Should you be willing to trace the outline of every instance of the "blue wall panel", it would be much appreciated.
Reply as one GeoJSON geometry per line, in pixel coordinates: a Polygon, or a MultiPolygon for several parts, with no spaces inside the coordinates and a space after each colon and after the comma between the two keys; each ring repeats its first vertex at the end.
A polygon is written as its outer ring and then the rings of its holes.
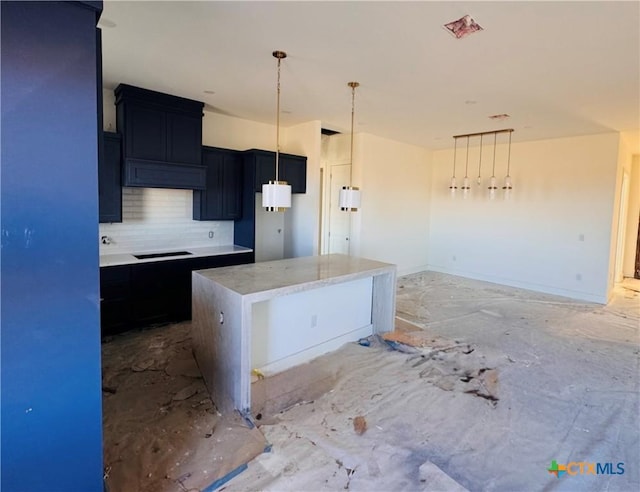
{"type": "Polygon", "coordinates": [[[102,460],[97,172],[96,10],[76,2],[1,2],[1,166],[0,171],[1,257],[0,315],[1,463],[0,488],[4,491],[102,491],[102,460]]]}

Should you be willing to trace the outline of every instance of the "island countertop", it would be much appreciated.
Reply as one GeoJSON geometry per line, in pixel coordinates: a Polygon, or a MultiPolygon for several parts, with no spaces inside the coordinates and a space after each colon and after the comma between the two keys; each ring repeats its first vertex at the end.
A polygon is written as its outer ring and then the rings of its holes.
{"type": "Polygon", "coordinates": [[[395,265],[357,257],[338,254],[325,255],[295,258],[218,268],[209,270],[201,270],[197,273],[242,296],[248,296],[254,294],[270,293],[271,298],[276,290],[279,295],[291,292],[305,290],[305,286],[310,287],[314,284],[331,284],[339,278],[342,283],[350,278],[354,279],[389,272],[395,272],[395,265]]]}

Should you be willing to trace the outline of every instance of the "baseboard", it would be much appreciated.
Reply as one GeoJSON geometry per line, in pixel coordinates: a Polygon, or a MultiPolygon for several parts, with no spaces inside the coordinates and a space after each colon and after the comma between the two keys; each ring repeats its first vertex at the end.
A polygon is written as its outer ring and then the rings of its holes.
{"type": "Polygon", "coordinates": [[[425,271],[431,271],[458,276],[471,279],[484,281],[507,286],[525,289],[537,292],[561,296],[577,300],[601,304],[607,304],[608,299],[606,294],[596,294],[551,286],[529,282],[476,273],[477,272],[467,272],[454,270],[435,265],[428,265],[425,271]]]}

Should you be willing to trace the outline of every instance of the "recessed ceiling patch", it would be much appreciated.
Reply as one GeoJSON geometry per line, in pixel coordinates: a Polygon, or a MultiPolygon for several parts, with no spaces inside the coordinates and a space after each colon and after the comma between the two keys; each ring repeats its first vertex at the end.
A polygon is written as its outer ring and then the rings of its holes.
{"type": "Polygon", "coordinates": [[[458,39],[460,39],[478,31],[483,30],[481,26],[475,22],[473,18],[469,15],[465,15],[465,16],[455,21],[448,23],[443,26],[447,30],[458,39]]]}

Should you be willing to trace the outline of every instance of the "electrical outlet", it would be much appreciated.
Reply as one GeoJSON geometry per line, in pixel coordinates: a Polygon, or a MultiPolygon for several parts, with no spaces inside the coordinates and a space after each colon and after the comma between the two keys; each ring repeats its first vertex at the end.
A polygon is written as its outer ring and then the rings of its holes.
{"type": "Polygon", "coordinates": [[[453,254],[452,259],[454,262],[457,260],[457,257],[454,255],[453,254]]]}
{"type": "Polygon", "coordinates": [[[311,328],[313,328],[317,327],[317,315],[315,314],[311,316],[311,328]]]}
{"type": "Polygon", "coordinates": [[[582,276],[579,272],[577,275],[576,273],[576,279],[577,281],[581,281],[582,280],[582,276]]]}
{"type": "Polygon", "coordinates": [[[208,236],[210,238],[214,238],[214,231],[209,231],[208,236]]]}
{"type": "Polygon", "coordinates": [[[585,238],[584,234],[579,234],[578,239],[580,240],[578,241],[584,242],[585,238]]]}

